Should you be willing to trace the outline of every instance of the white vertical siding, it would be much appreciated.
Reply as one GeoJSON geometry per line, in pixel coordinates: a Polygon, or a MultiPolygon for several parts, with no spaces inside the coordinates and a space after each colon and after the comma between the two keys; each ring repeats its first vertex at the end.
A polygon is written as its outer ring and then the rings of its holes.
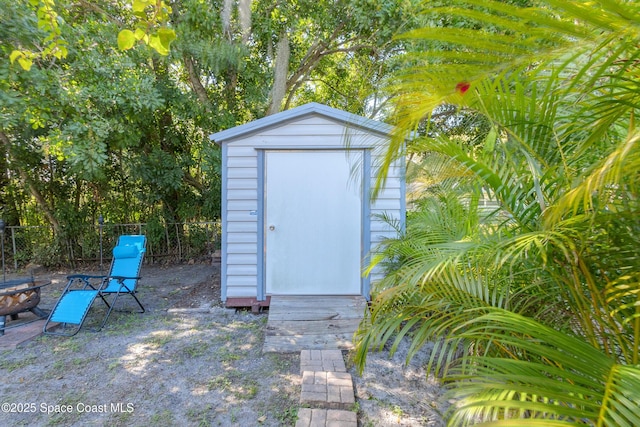
{"type": "MultiPolygon", "coordinates": [[[[385,217],[391,220],[397,220],[404,225],[404,202],[405,194],[404,187],[404,166],[402,161],[398,160],[389,168],[384,188],[378,191],[376,199],[371,201],[371,220],[370,224],[371,246],[371,251],[376,252],[377,247],[387,238],[392,238],[397,236],[396,230],[383,218],[385,217]]],[[[379,168],[376,166],[382,163],[386,154],[386,148],[385,141],[381,140],[379,144],[372,151],[371,186],[373,189],[378,178],[379,168]]],[[[370,282],[374,283],[382,279],[383,273],[377,265],[370,273],[370,282]]]]}

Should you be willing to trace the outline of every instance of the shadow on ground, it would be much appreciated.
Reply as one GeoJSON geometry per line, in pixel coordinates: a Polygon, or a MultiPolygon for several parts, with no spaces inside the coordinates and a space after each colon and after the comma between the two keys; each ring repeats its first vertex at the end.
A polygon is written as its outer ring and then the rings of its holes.
{"type": "MultiPolygon", "coordinates": [[[[157,266],[144,265],[138,295],[147,310],[144,314],[114,312],[100,333],[89,330],[101,320],[105,308],[97,301],[88,319],[89,324],[73,337],[41,336],[0,354],[0,375],[3,379],[3,409],[0,413],[0,425],[23,426],[84,426],[88,425],[137,426],[159,425],[166,426],[295,426],[300,394],[299,354],[261,354],[268,312],[257,314],[223,308],[220,301],[220,265],[197,264],[157,266]]],[[[391,360],[386,352],[370,353],[368,366],[361,378],[354,374],[359,426],[441,426],[442,393],[437,384],[427,378],[420,359],[404,368],[402,351],[391,360]]],[[[41,308],[50,310],[64,286],[66,274],[79,272],[56,271],[41,274],[55,283],[43,290],[41,308]]],[[[126,295],[121,301],[128,302],[126,295]]]]}

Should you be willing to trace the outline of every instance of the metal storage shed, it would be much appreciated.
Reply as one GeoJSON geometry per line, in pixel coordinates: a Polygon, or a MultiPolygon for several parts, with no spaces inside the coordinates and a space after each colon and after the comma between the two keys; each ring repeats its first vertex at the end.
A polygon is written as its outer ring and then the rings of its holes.
{"type": "Polygon", "coordinates": [[[222,206],[221,297],[227,307],[250,307],[268,306],[271,295],[359,295],[369,298],[370,283],[381,277],[378,270],[365,277],[362,273],[367,265],[370,251],[386,237],[395,236],[396,232],[380,215],[395,219],[404,225],[405,211],[404,161],[399,161],[391,168],[385,187],[374,201],[369,195],[376,179],[377,165],[385,154],[391,126],[317,103],[311,103],[210,135],[211,139],[220,145],[222,150],[222,206]]]}

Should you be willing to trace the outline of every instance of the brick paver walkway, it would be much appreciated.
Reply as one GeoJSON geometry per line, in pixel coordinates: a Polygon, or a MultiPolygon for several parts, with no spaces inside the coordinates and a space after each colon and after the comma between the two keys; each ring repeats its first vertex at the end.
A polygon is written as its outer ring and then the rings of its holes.
{"type": "Polygon", "coordinates": [[[351,411],[341,410],[313,409],[307,408],[301,408],[298,413],[298,420],[295,427],[303,426],[306,427],[357,427],[357,414],[351,411]]]}
{"type": "Polygon", "coordinates": [[[307,371],[341,372],[346,372],[343,355],[341,350],[302,350],[300,358],[300,373],[307,371]]]}
{"type": "Polygon", "coordinates": [[[341,350],[302,350],[300,360],[300,368],[302,380],[300,403],[302,407],[298,410],[298,419],[295,427],[357,427],[357,414],[352,409],[355,402],[352,376],[346,370],[341,350]]]}

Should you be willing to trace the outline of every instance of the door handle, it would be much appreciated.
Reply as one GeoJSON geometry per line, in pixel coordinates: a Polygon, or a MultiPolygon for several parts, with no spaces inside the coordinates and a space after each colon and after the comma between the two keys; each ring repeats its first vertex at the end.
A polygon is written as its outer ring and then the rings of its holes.
{"type": "Polygon", "coordinates": [[[269,228],[270,231],[274,231],[275,230],[275,226],[274,225],[270,225],[269,228]]]}

